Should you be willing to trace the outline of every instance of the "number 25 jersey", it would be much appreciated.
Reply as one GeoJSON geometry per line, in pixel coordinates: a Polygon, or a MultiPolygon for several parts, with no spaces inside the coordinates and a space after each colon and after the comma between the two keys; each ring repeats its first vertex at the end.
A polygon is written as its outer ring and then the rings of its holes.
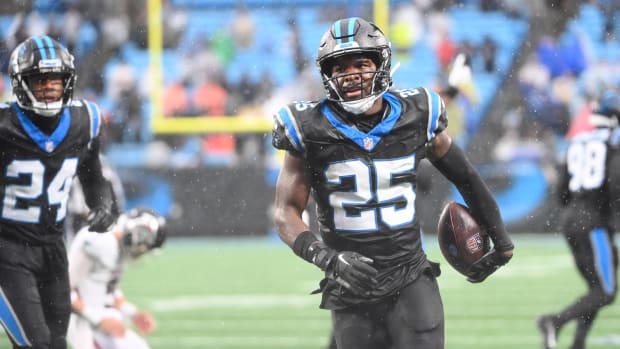
{"type": "Polygon", "coordinates": [[[12,239],[37,243],[52,243],[63,236],[63,222],[67,209],[67,201],[71,185],[81,160],[86,156],[99,156],[92,149],[92,144],[99,135],[101,124],[101,117],[98,107],[91,102],[74,100],[70,105],[64,108],[55,130],[49,135],[42,132],[16,103],[0,104],[0,188],[2,196],[0,210],[0,236],[12,239]]]}
{"type": "Polygon", "coordinates": [[[382,96],[388,107],[387,114],[376,126],[366,133],[347,123],[343,112],[326,100],[313,103],[303,102],[293,103],[280,110],[275,116],[272,142],[276,148],[283,149],[303,158],[306,163],[316,203],[321,235],[327,245],[337,250],[356,251],[374,260],[374,266],[381,270],[397,266],[421,264],[426,258],[421,246],[418,218],[416,214],[416,179],[418,165],[425,156],[426,144],[447,127],[447,119],[443,102],[439,95],[424,88],[403,90],[390,90],[382,96]]]}

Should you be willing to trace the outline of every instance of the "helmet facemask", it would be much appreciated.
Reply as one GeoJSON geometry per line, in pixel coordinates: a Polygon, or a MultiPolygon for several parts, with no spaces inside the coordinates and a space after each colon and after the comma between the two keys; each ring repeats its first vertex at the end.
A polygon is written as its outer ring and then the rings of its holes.
{"type": "MultiPolygon", "coordinates": [[[[332,62],[335,58],[324,63],[325,69],[321,69],[324,73],[322,77],[325,87],[328,92],[328,99],[337,102],[347,111],[357,115],[362,114],[371,108],[375,101],[385,93],[391,84],[391,78],[388,71],[380,65],[386,65],[379,59],[369,57],[375,64],[378,68],[373,71],[364,71],[342,74],[331,74],[332,62]],[[345,95],[351,89],[361,89],[361,94],[356,98],[350,98],[345,95]]],[[[364,53],[350,53],[350,55],[364,55],[364,53]]]]}
{"type": "Polygon", "coordinates": [[[61,77],[62,81],[62,91],[60,97],[54,101],[47,102],[45,101],[39,101],[36,96],[36,92],[32,85],[34,80],[39,80],[44,79],[45,74],[32,74],[34,75],[25,76],[16,78],[14,83],[19,85],[17,88],[13,87],[16,97],[18,93],[21,97],[17,99],[18,104],[24,109],[29,110],[43,117],[53,117],[59,114],[70,101],[73,93],[74,76],[66,74],[61,77]]]}

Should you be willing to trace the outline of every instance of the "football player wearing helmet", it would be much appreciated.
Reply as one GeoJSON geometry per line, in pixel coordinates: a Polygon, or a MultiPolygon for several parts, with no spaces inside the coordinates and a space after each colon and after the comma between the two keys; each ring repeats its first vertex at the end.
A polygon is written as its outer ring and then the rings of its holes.
{"type": "Polygon", "coordinates": [[[323,36],[318,50],[317,63],[327,94],[326,99],[310,102],[292,102],[274,115],[273,146],[287,151],[276,187],[274,219],[280,238],[300,257],[316,265],[326,273],[320,285],[322,308],[331,310],[336,341],[338,349],[393,348],[417,348],[436,349],[444,347],[444,311],[436,278],[439,274],[438,265],[429,261],[422,248],[416,200],[416,174],[421,160],[426,158],[459,189],[476,220],[488,232],[494,243],[494,248],[470,269],[469,281],[480,282],[511,258],[514,245],[505,229],[497,204],[481,177],[462,151],[451,139],[446,130],[448,121],[442,97],[426,88],[392,89],[390,42],[376,25],[361,18],[346,18],[334,22],[323,36]],[[317,238],[301,217],[311,193],[316,201],[321,239],[317,238]]]}
{"type": "Polygon", "coordinates": [[[124,271],[129,263],[150,252],[161,248],[166,238],[166,223],[164,218],[150,210],[140,208],[120,215],[115,225],[106,234],[98,234],[91,232],[85,227],[77,233],[69,249],[69,268],[71,288],[72,313],[68,333],[68,341],[74,348],[87,349],[149,349],[148,343],[141,336],[128,327],[126,323],[132,323],[141,334],[148,334],[156,328],[156,322],[150,313],[139,309],[125,298],[119,287],[124,271]]]}
{"type": "Polygon", "coordinates": [[[620,118],[620,96],[615,92],[610,91],[599,101],[599,106],[590,117],[590,122],[595,129],[577,134],[568,145],[564,163],[561,169],[559,186],[560,202],[563,207],[560,226],[568,246],[574,258],[577,269],[588,286],[587,292],[558,313],[546,314],[537,318],[537,324],[543,338],[543,349],[557,348],[557,337],[561,328],[570,321],[576,320],[575,332],[571,349],[585,349],[586,338],[601,308],[613,302],[617,292],[617,250],[613,236],[614,223],[617,219],[620,209],[620,130],[618,126],[620,118]]]}
{"type": "Polygon", "coordinates": [[[0,212],[0,300],[1,307],[0,320],[14,348],[66,349],[66,334],[70,312],[70,297],[66,250],[63,234],[63,222],[66,215],[69,189],[76,174],[85,185],[86,202],[91,210],[90,226],[93,231],[104,231],[115,221],[111,211],[111,195],[103,177],[99,157],[99,135],[102,122],[98,107],[91,102],[72,100],[76,74],[72,55],[60,44],[48,36],[33,36],[20,43],[12,53],[9,63],[9,74],[15,101],[0,104],[0,162],[2,205],[0,212]]]}

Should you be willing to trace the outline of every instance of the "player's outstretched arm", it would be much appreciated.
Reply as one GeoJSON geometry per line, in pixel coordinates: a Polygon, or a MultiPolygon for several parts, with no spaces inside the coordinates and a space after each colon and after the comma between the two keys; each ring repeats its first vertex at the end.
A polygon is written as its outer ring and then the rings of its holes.
{"type": "Polygon", "coordinates": [[[491,251],[472,266],[472,274],[468,281],[475,282],[481,282],[500,267],[505,264],[512,258],[514,246],[502,220],[498,206],[490,191],[477,171],[469,161],[458,145],[453,144],[449,136],[442,131],[433,141],[429,151],[429,157],[434,166],[449,180],[456,186],[479,224],[483,227],[492,239],[494,247],[491,251]]]}

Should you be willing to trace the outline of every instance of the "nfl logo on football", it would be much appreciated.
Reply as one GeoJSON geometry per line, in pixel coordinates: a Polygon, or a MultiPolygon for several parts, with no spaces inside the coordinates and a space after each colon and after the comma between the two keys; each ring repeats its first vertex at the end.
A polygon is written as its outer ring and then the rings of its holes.
{"type": "Polygon", "coordinates": [[[471,237],[466,241],[466,246],[470,253],[474,253],[482,249],[482,239],[479,233],[471,237]]]}

